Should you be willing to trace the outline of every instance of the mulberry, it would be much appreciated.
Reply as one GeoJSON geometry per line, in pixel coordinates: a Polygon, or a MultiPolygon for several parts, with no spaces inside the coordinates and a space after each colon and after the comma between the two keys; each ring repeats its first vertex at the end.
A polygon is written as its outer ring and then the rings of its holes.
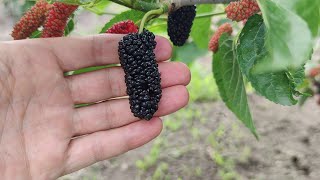
{"type": "Polygon", "coordinates": [[[189,37],[195,16],[196,16],[196,6],[192,5],[193,6],[184,6],[176,10],[169,13],[168,18],[168,34],[172,42],[175,46],[181,46],[186,42],[189,37]]]}
{"type": "Polygon", "coordinates": [[[232,2],[227,6],[225,10],[227,14],[227,17],[232,20],[237,22],[248,19],[250,17],[260,11],[260,9],[256,0],[239,0],[241,1],[232,2]]]}
{"type": "Polygon", "coordinates": [[[118,50],[120,61],[125,73],[125,81],[127,88],[127,93],[129,96],[129,101],[131,110],[135,117],[142,119],[150,120],[158,109],[158,104],[161,98],[162,94],[161,83],[161,79],[156,60],[154,52],[153,52],[156,46],[156,43],[154,34],[146,30],[144,30],[141,34],[135,33],[126,35],[119,43],[119,48],[118,50]]]}
{"type": "Polygon", "coordinates": [[[313,78],[314,78],[319,75],[320,75],[320,66],[317,66],[319,67],[312,68],[309,73],[309,76],[313,78]]]}
{"type": "Polygon", "coordinates": [[[18,22],[14,27],[11,36],[15,39],[13,40],[25,39],[27,38],[43,24],[45,20],[46,14],[47,11],[50,6],[46,1],[42,0],[40,0],[27,12],[25,14],[18,22]]]}
{"type": "Polygon", "coordinates": [[[56,37],[62,37],[64,34],[64,30],[66,26],[68,20],[71,15],[78,7],[77,5],[73,5],[65,4],[60,2],[56,2],[52,4],[52,6],[48,12],[41,37],[43,38],[56,37]]]}
{"type": "Polygon", "coordinates": [[[210,41],[209,40],[209,44],[208,46],[210,51],[217,52],[219,47],[219,40],[222,34],[225,33],[229,33],[227,34],[231,35],[233,31],[232,26],[228,23],[226,23],[220,26],[212,37],[210,41]]]}
{"type": "Polygon", "coordinates": [[[123,21],[116,23],[105,32],[107,33],[118,34],[122,34],[137,33],[138,31],[138,26],[135,25],[133,21],[129,20],[125,20],[127,21],[123,21]]]}

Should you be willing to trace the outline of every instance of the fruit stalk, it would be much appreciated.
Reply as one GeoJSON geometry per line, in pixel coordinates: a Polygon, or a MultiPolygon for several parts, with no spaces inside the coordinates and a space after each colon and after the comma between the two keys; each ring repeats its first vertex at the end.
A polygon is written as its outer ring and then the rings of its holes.
{"type": "Polygon", "coordinates": [[[161,9],[152,10],[146,13],[141,21],[140,27],[139,29],[139,33],[141,33],[142,32],[144,28],[144,24],[150,19],[148,18],[154,15],[160,15],[164,13],[165,12],[165,8],[159,8],[161,9]]]}

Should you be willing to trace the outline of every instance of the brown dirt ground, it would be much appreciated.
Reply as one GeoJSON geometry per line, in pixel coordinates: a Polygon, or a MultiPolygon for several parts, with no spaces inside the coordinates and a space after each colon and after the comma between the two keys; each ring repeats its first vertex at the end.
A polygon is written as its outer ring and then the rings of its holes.
{"type": "MultiPolygon", "coordinates": [[[[234,116],[227,110],[222,102],[206,103],[195,104],[195,108],[201,111],[201,116],[206,118],[208,122],[202,123],[198,120],[194,120],[193,127],[200,129],[200,139],[196,140],[191,137],[189,128],[182,128],[175,132],[165,129],[161,135],[169,142],[168,146],[164,148],[156,164],[163,162],[169,163],[169,170],[165,173],[172,179],[176,179],[179,177],[182,179],[221,179],[218,174],[219,166],[211,159],[210,154],[212,148],[206,139],[209,135],[223,124],[225,128],[225,134],[219,142],[224,149],[221,152],[223,156],[231,157],[235,162],[235,171],[239,174],[238,179],[285,180],[302,180],[319,179],[320,175],[319,169],[320,167],[320,108],[316,106],[314,101],[308,101],[304,107],[285,107],[274,104],[255,95],[251,95],[249,99],[257,128],[261,138],[258,142],[248,131],[248,130],[238,123],[234,116]],[[175,150],[191,146],[179,156],[175,156],[175,150]],[[194,171],[197,168],[201,169],[201,176],[197,176],[194,171]],[[242,154],[246,149],[251,152],[246,155],[242,154]],[[241,156],[246,156],[242,161],[241,156]]],[[[68,176],[60,178],[64,180],[87,179],[113,179],[117,180],[128,179],[151,179],[154,168],[153,166],[146,172],[141,173],[135,166],[136,160],[143,158],[146,153],[150,150],[150,144],[141,148],[131,151],[124,155],[105,161],[99,163],[68,176]]]]}

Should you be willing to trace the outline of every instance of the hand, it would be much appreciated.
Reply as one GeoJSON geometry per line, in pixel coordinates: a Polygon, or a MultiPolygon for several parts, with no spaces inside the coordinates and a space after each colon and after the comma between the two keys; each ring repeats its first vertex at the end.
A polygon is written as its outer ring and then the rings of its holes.
{"type": "Polygon", "coordinates": [[[121,67],[114,67],[83,74],[65,77],[64,72],[86,67],[119,63],[117,51],[117,44],[123,35],[100,35],[82,38],[62,38],[27,40],[7,42],[0,43],[0,152],[0,169],[1,179],[54,179],[88,166],[99,161],[113,157],[145,144],[161,133],[162,123],[159,117],[172,113],[186,105],[188,101],[188,93],[185,86],[190,82],[190,73],[187,67],[181,63],[173,62],[159,62],[169,59],[172,49],[168,41],[160,36],[156,38],[158,44],[155,51],[162,77],[163,96],[159,105],[159,109],[152,120],[146,121],[135,118],[130,111],[128,99],[116,99],[106,101],[86,107],[74,108],[75,104],[101,101],[126,95],[126,87],[124,81],[124,73],[121,67]]]}

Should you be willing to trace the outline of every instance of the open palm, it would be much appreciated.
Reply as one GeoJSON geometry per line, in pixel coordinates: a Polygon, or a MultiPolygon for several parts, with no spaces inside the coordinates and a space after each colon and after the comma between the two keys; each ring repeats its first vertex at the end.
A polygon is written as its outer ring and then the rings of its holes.
{"type": "MultiPolygon", "coordinates": [[[[60,38],[14,41],[0,43],[0,163],[0,169],[1,179],[55,179],[66,174],[73,172],[99,161],[118,155],[147,143],[159,134],[162,128],[162,122],[159,117],[174,112],[187,104],[188,100],[188,93],[185,87],[190,81],[190,73],[186,66],[180,63],[168,62],[159,62],[159,68],[162,78],[163,95],[157,112],[151,121],[140,121],[132,115],[127,98],[116,98],[126,96],[126,87],[124,81],[124,73],[121,67],[114,67],[83,74],[71,76],[64,76],[64,72],[92,66],[112,64],[118,64],[117,44],[123,35],[101,35],[79,38],[60,38]],[[74,108],[74,104],[96,102],[103,101],[87,107],[74,108]]],[[[165,38],[157,37],[156,39],[158,44],[155,52],[158,61],[164,61],[170,58],[171,52],[171,46],[165,38]]]]}

